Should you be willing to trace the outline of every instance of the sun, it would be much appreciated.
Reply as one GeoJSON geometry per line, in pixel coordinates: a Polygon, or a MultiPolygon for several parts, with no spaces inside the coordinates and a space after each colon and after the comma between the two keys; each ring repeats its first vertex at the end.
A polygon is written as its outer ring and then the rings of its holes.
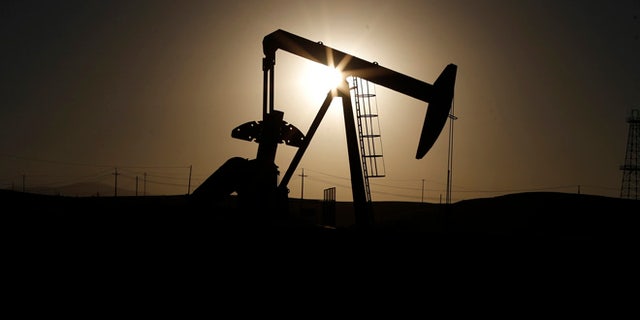
{"type": "Polygon", "coordinates": [[[329,91],[338,87],[341,82],[345,81],[345,78],[342,72],[337,68],[313,62],[305,63],[305,67],[301,76],[300,83],[305,89],[307,94],[312,97],[324,97],[329,91]]]}
{"type": "Polygon", "coordinates": [[[324,70],[320,70],[316,73],[318,76],[318,81],[322,84],[319,86],[328,89],[333,89],[338,87],[342,81],[345,81],[343,74],[340,70],[334,67],[322,66],[324,70]]]}

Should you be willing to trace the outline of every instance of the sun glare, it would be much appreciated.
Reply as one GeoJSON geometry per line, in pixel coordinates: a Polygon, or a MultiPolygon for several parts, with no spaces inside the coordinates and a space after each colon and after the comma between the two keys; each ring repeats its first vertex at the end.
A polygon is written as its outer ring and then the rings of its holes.
{"type": "Polygon", "coordinates": [[[301,83],[306,90],[308,94],[314,97],[318,96],[323,97],[331,90],[339,86],[340,82],[344,80],[342,73],[337,68],[333,68],[328,66],[316,63],[307,63],[306,70],[302,76],[301,83]]]}
{"type": "Polygon", "coordinates": [[[323,71],[321,77],[322,77],[319,81],[323,83],[326,88],[331,89],[335,88],[339,86],[341,81],[344,81],[343,76],[341,71],[336,68],[326,67],[325,66],[325,71],[323,71]]]}

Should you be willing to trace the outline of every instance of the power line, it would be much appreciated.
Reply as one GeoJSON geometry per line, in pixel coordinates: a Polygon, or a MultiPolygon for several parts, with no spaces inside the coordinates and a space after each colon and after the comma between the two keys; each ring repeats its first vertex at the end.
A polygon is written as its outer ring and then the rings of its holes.
{"type": "MultiPolygon", "coordinates": [[[[36,174],[27,172],[15,175],[9,179],[3,179],[3,185],[10,186],[16,186],[16,179],[24,179],[23,185],[26,190],[26,180],[29,179],[30,189],[51,186],[61,186],[74,183],[98,181],[114,175],[114,185],[119,177],[134,180],[141,172],[134,170],[143,168],[160,169],[184,169],[189,168],[189,176],[186,172],[175,174],[165,171],[143,172],[144,178],[143,194],[146,195],[146,186],[147,182],[157,185],[162,185],[172,187],[186,188],[190,193],[192,177],[192,166],[109,166],[109,168],[80,176],[72,176],[61,174],[36,174]],[[185,183],[176,183],[170,181],[182,181],[185,183]],[[111,171],[116,167],[116,172],[111,171]]],[[[390,182],[395,181],[414,182],[416,187],[406,186],[401,186],[383,183],[371,183],[376,189],[383,188],[415,192],[416,196],[409,195],[401,192],[389,192],[377,190],[371,190],[375,193],[405,198],[420,199],[424,200],[424,192],[443,192],[443,188],[425,188],[423,183],[428,182],[431,186],[444,184],[440,181],[421,179],[391,179],[387,177],[385,181],[390,182]],[[417,195],[420,191],[423,195],[417,195]],[[422,186],[417,185],[422,182],[422,186]]],[[[576,189],[582,187],[581,193],[587,188],[605,190],[617,190],[613,187],[590,185],[562,185],[521,188],[487,189],[455,185],[456,193],[464,194],[479,193],[503,193],[549,191],[567,189],[576,189]]],[[[313,181],[351,189],[350,178],[311,169],[304,167],[302,175],[298,175],[303,179],[307,178],[313,181]],[[306,172],[314,172],[316,177],[309,177],[306,172]],[[329,179],[322,179],[317,176],[325,176],[329,179]]],[[[100,165],[84,163],[55,161],[24,157],[0,153],[4,157],[57,164],[106,168],[106,165],[100,165]]],[[[301,180],[301,198],[304,198],[304,182],[301,180]]]]}

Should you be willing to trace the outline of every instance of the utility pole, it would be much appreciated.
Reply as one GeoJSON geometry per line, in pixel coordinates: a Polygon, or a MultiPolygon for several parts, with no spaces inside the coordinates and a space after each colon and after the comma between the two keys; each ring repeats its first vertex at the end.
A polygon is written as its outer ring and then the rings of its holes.
{"type": "Polygon", "coordinates": [[[298,175],[301,176],[301,200],[305,199],[304,198],[303,193],[304,195],[304,179],[307,175],[304,174],[304,168],[302,168],[302,174],[298,175]]]}
{"type": "Polygon", "coordinates": [[[114,188],[114,197],[117,197],[117,178],[119,174],[117,171],[117,167],[116,166],[115,171],[113,174],[115,179],[114,188]]]}
{"type": "Polygon", "coordinates": [[[189,168],[189,173],[188,186],[188,190],[187,195],[191,194],[190,193],[190,188],[192,172],[192,165],[190,165],[189,168]]]}
{"type": "Polygon", "coordinates": [[[449,115],[450,120],[449,135],[449,140],[448,161],[447,180],[446,203],[448,206],[451,202],[451,194],[452,174],[453,152],[453,121],[459,119],[453,115],[454,106],[452,102],[451,112],[449,115]]]}
{"type": "Polygon", "coordinates": [[[424,179],[422,179],[422,193],[421,191],[422,196],[421,199],[421,203],[424,203],[424,179]]]}

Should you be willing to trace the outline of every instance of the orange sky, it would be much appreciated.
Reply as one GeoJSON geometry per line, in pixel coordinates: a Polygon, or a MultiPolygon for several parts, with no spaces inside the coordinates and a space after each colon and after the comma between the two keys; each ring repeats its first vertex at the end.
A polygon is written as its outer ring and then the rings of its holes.
{"type": "MultiPolygon", "coordinates": [[[[3,43],[0,78],[3,101],[0,110],[0,187],[20,189],[25,176],[27,189],[81,182],[114,183],[114,167],[121,173],[119,187],[134,190],[136,176],[148,175],[148,194],[182,194],[194,189],[230,157],[256,158],[257,144],[231,138],[231,130],[244,122],[262,120],[262,37],[280,28],[431,84],[449,62],[459,65],[454,100],[455,111],[452,201],[524,191],[578,192],[619,197],[629,124],[625,120],[632,108],[640,109],[640,5],[638,1],[591,1],[587,3],[552,1],[521,2],[509,1],[158,1],[11,1],[3,3],[0,34],[3,43]]],[[[424,159],[414,159],[426,104],[386,88],[376,86],[386,177],[371,179],[372,199],[437,202],[444,198],[447,178],[448,125],[424,159]]],[[[291,197],[301,197],[301,169],[305,168],[304,197],[321,199],[325,188],[336,186],[338,200],[351,200],[349,171],[341,107],[332,104],[289,185],[291,197]]],[[[275,108],[284,112],[284,119],[306,133],[326,93],[315,89],[305,72],[311,62],[285,52],[277,52],[275,108]]],[[[296,148],[280,145],[276,163],[284,174],[296,148]]]]}

